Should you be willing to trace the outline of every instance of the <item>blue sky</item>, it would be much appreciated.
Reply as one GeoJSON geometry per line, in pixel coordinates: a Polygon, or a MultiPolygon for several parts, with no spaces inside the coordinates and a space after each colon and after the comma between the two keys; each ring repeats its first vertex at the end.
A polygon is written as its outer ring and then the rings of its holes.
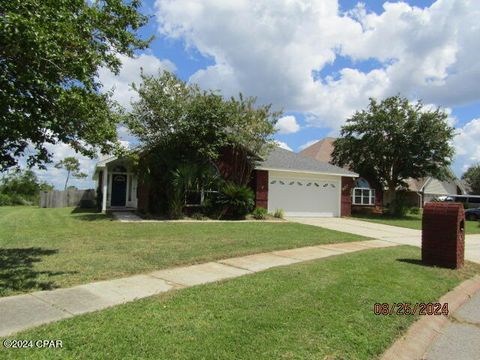
{"type": "MultiPolygon", "coordinates": [[[[480,53],[478,18],[480,14],[480,4],[474,0],[425,0],[384,3],[380,1],[328,0],[260,2],[253,0],[149,0],[144,2],[142,11],[151,17],[149,23],[139,32],[144,36],[156,35],[149,49],[138,54],[136,59],[124,59],[124,67],[118,78],[104,69],[98,74],[106,89],[115,88],[116,99],[126,107],[135,96],[128,85],[138,80],[141,66],[148,74],[164,69],[173,71],[183,80],[196,83],[205,88],[219,89],[226,95],[235,95],[240,91],[284,111],[286,117],[280,121],[276,139],[285,147],[298,151],[308,143],[331,135],[335,136],[347,117],[355,111],[365,107],[370,96],[380,98],[399,93],[413,100],[421,99],[429,106],[445,108],[458,133],[454,143],[457,153],[452,167],[458,176],[470,165],[480,160],[480,68],[476,61],[480,53]]],[[[59,186],[63,180],[63,173],[52,169],[40,173],[41,177],[59,186]]],[[[83,170],[91,174],[95,162],[81,157],[83,170]]],[[[92,187],[92,181],[75,181],[75,186],[92,187]]],[[[71,152],[65,145],[57,151],[59,157],[71,152]]],[[[120,134],[125,141],[132,141],[123,128],[120,134]]]]}

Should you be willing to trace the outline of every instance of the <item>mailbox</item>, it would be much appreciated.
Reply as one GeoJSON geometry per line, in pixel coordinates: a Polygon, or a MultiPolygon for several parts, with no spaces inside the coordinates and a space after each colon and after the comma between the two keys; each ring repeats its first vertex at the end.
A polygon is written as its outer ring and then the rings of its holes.
{"type": "Polygon", "coordinates": [[[426,264],[457,269],[463,266],[464,262],[465,221],[465,217],[463,205],[459,203],[433,202],[426,204],[423,211],[422,226],[422,262],[426,264]]]}

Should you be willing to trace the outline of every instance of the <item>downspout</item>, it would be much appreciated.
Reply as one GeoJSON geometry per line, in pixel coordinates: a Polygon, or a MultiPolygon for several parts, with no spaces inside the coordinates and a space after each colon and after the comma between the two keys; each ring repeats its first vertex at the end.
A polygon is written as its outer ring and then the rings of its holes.
{"type": "Polygon", "coordinates": [[[419,200],[419,208],[423,208],[423,196],[422,192],[416,192],[417,196],[418,194],[419,200]]]}

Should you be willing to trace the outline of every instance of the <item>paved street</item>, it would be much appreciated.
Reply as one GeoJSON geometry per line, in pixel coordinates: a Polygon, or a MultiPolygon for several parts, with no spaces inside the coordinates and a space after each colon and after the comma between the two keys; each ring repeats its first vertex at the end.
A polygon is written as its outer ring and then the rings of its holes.
{"type": "Polygon", "coordinates": [[[453,359],[470,360],[478,360],[480,357],[480,292],[477,292],[473,297],[458,310],[453,315],[447,326],[443,329],[441,334],[436,338],[427,355],[426,360],[449,360],[453,359]]]}

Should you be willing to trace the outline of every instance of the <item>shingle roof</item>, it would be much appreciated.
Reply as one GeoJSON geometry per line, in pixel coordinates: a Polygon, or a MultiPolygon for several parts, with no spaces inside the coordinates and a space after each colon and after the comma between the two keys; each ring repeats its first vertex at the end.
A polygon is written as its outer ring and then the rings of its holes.
{"type": "Polygon", "coordinates": [[[257,165],[256,169],[277,170],[296,171],[300,172],[315,173],[349,176],[355,177],[359,175],[355,173],[339,167],[304,156],[298,154],[288,150],[283,149],[279,147],[275,147],[265,158],[264,160],[257,165]]]}
{"type": "Polygon", "coordinates": [[[310,157],[323,162],[329,163],[331,160],[331,155],[334,149],[333,143],[336,139],[332,137],[327,137],[323,139],[316,142],[304,149],[298,154],[310,157]]]}
{"type": "Polygon", "coordinates": [[[406,180],[408,190],[417,192],[421,191],[422,188],[425,184],[429,178],[430,177],[423,177],[425,178],[416,179],[410,178],[406,180]]]}

